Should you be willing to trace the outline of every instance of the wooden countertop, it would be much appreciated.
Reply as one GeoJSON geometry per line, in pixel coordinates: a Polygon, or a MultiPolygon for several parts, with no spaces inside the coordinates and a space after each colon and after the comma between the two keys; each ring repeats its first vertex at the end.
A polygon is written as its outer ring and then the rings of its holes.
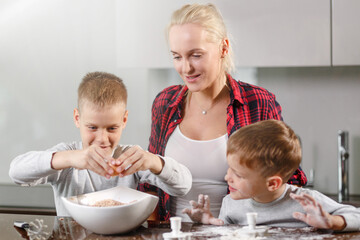
{"type": "MultiPolygon", "coordinates": [[[[149,221],[145,223],[137,229],[129,233],[121,235],[100,235],[92,233],[78,224],[71,218],[61,218],[53,216],[37,215],[9,214],[0,214],[0,219],[1,239],[9,239],[14,240],[27,238],[26,231],[13,226],[14,221],[36,222],[36,219],[42,220],[47,226],[43,231],[44,239],[119,239],[124,240],[129,239],[133,240],[142,239],[163,239],[162,234],[166,232],[171,232],[169,223],[165,222],[159,222],[149,221]]],[[[261,239],[346,239],[350,240],[355,239],[360,239],[360,232],[350,233],[337,233],[318,231],[309,227],[304,229],[284,228],[270,228],[266,237],[261,239]]],[[[232,234],[242,226],[235,225],[221,226],[217,226],[187,223],[182,223],[182,232],[190,232],[193,234],[191,239],[237,239],[232,234]]]]}

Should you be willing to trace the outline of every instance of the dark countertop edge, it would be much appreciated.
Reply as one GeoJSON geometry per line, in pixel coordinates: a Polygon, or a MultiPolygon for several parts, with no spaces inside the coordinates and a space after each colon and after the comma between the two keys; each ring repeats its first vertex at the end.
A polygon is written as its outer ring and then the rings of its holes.
{"type": "Polygon", "coordinates": [[[24,214],[39,215],[43,215],[56,216],[56,209],[54,208],[46,208],[22,207],[4,206],[0,206],[0,213],[13,214],[24,214]]]}
{"type": "MultiPolygon", "coordinates": [[[[341,202],[341,204],[345,204],[354,206],[358,208],[360,208],[360,195],[350,195],[348,201],[345,201],[341,202]]],[[[325,195],[338,202],[339,202],[338,199],[338,195],[336,194],[325,194],[325,195]]]]}

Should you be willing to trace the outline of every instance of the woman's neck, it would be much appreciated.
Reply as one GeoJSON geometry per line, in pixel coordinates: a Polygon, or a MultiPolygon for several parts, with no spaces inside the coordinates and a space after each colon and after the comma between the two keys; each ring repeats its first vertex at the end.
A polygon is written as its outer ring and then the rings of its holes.
{"type": "Polygon", "coordinates": [[[222,78],[217,80],[214,84],[207,88],[202,91],[196,92],[190,92],[189,91],[187,100],[188,104],[191,101],[195,101],[197,105],[204,109],[209,109],[213,107],[216,103],[228,98],[229,94],[229,88],[228,88],[226,75],[224,74],[222,78]]]}

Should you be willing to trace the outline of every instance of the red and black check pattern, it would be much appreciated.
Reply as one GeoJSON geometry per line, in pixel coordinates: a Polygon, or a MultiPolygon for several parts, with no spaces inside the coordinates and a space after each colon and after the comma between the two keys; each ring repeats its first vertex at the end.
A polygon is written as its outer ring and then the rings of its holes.
{"type": "MultiPolygon", "coordinates": [[[[230,89],[230,97],[231,101],[227,109],[227,130],[229,136],[236,130],[244,126],[260,121],[268,119],[273,119],[282,120],[281,111],[281,107],[275,99],[275,95],[263,88],[239,81],[234,80],[230,75],[227,76],[230,89]]],[[[182,122],[181,110],[188,87],[181,85],[174,85],[165,89],[157,95],[153,103],[152,110],[152,121],[150,141],[148,149],[150,152],[164,156],[165,148],[168,140],[178,124],[182,122]]],[[[146,191],[153,191],[157,192],[160,198],[159,205],[159,220],[168,220],[170,217],[170,198],[168,194],[157,188],[148,184],[140,184],[139,190],[146,191]]],[[[306,184],[307,180],[303,171],[299,167],[287,183],[303,186],[306,184]]]]}

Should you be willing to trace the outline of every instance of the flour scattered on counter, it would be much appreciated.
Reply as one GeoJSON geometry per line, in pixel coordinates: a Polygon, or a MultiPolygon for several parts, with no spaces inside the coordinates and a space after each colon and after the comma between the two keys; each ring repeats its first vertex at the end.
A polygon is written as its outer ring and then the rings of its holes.
{"type": "Polygon", "coordinates": [[[223,240],[254,240],[267,239],[267,237],[266,236],[262,236],[250,235],[248,233],[241,230],[237,230],[230,234],[222,236],[220,239],[223,240]]]}
{"type": "MultiPolygon", "coordinates": [[[[333,235],[329,233],[323,232],[319,232],[313,227],[306,227],[304,228],[270,228],[268,232],[269,236],[276,236],[277,239],[289,239],[288,237],[289,235],[293,236],[294,239],[306,240],[310,240],[335,239],[333,235]]],[[[272,238],[267,238],[270,239],[274,239],[272,238]]]]}
{"type": "Polygon", "coordinates": [[[192,232],[195,236],[199,236],[216,235],[226,235],[231,233],[238,229],[240,227],[222,226],[215,226],[213,227],[208,225],[204,225],[204,227],[199,227],[196,232],[192,232]]]}
{"type": "Polygon", "coordinates": [[[229,225],[225,226],[217,226],[206,225],[197,227],[191,231],[193,239],[200,239],[205,238],[205,239],[228,240],[287,240],[291,239],[306,240],[311,240],[338,239],[337,236],[332,234],[328,232],[320,232],[315,229],[311,227],[299,228],[279,228],[273,227],[268,229],[267,233],[262,236],[250,235],[247,234],[242,227],[229,225]],[[291,236],[291,238],[288,237],[291,236]]]}
{"type": "Polygon", "coordinates": [[[253,236],[249,236],[243,229],[242,227],[236,226],[217,226],[213,227],[205,226],[205,227],[197,229],[198,230],[194,232],[190,232],[194,235],[191,237],[206,237],[206,239],[211,239],[230,240],[253,240],[268,239],[265,237],[253,236]]]}

